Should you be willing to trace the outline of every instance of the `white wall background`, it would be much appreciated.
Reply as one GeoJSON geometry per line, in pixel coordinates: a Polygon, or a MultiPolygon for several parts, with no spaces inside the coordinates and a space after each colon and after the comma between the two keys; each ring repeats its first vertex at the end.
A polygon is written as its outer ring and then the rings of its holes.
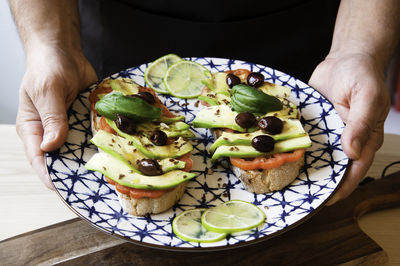
{"type": "MultiPolygon", "coordinates": [[[[0,102],[0,124],[14,124],[16,118],[18,102],[18,91],[20,83],[24,73],[25,65],[25,54],[12,17],[7,0],[0,0],[0,81],[0,89],[1,93],[0,102]]],[[[385,124],[385,132],[388,133],[400,134],[400,113],[395,111],[393,107],[385,124]]]]}
{"type": "Polygon", "coordinates": [[[24,73],[25,65],[25,54],[12,17],[7,0],[0,0],[0,77],[0,89],[1,93],[0,102],[0,124],[14,124],[16,118],[18,102],[18,91],[20,83],[24,73]]]}

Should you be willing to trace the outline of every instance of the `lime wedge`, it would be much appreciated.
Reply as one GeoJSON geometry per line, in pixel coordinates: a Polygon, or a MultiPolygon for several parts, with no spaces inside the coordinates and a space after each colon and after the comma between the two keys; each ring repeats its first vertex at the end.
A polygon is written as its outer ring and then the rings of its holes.
{"type": "Polygon", "coordinates": [[[169,54],[159,58],[150,64],[148,68],[146,69],[144,77],[147,84],[149,86],[155,90],[156,92],[161,93],[167,94],[169,93],[165,87],[163,81],[163,79],[168,68],[175,63],[179,61],[184,60],[178,56],[174,54],[169,54]]]}
{"type": "Polygon", "coordinates": [[[204,227],[210,231],[220,233],[229,233],[238,232],[251,229],[256,227],[263,223],[265,219],[265,215],[263,211],[256,206],[250,203],[244,201],[236,200],[232,200],[209,209],[204,212],[201,218],[202,223],[204,227]]]}
{"type": "Polygon", "coordinates": [[[198,209],[194,209],[188,210],[183,212],[174,219],[172,223],[172,227],[174,232],[177,236],[183,240],[187,241],[196,242],[214,242],[222,239],[226,237],[226,234],[220,233],[211,232],[204,228],[201,223],[201,217],[205,210],[206,209],[200,208],[198,209]]]}
{"type": "Polygon", "coordinates": [[[206,68],[200,64],[192,61],[179,61],[168,68],[164,78],[164,84],[168,91],[174,96],[181,98],[195,98],[200,95],[201,92],[204,87],[202,80],[206,79],[210,76],[210,72],[206,68]]]}

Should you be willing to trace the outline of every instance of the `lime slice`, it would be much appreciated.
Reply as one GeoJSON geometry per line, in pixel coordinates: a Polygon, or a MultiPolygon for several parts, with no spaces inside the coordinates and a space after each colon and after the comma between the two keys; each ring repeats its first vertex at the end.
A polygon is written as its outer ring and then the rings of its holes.
{"type": "Polygon", "coordinates": [[[173,220],[172,225],[173,230],[176,235],[183,240],[187,241],[196,242],[214,242],[222,239],[226,237],[226,234],[220,233],[211,232],[204,228],[201,223],[201,217],[205,210],[206,209],[201,208],[195,209],[185,211],[179,215],[173,220]]]}
{"type": "Polygon", "coordinates": [[[155,90],[156,92],[161,93],[167,94],[169,93],[165,87],[163,81],[163,79],[168,68],[175,63],[179,61],[184,60],[178,56],[174,54],[169,54],[159,58],[150,64],[148,68],[146,69],[144,77],[147,84],[149,86],[155,90]]]}
{"type": "Polygon", "coordinates": [[[202,223],[204,227],[210,231],[220,233],[230,233],[242,231],[251,229],[256,227],[263,223],[265,219],[265,215],[263,211],[256,206],[250,203],[244,201],[236,200],[232,200],[209,209],[204,212],[201,218],[202,223]]]}
{"type": "Polygon", "coordinates": [[[181,98],[195,98],[200,95],[201,92],[204,87],[203,80],[209,77],[210,73],[205,67],[198,63],[191,61],[179,61],[168,68],[168,69],[164,78],[164,84],[168,91],[174,96],[181,98]]]}

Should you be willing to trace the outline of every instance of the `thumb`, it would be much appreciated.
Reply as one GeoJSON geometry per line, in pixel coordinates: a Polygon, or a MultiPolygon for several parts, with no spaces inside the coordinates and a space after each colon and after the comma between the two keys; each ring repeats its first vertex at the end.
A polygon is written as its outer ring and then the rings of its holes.
{"type": "Polygon", "coordinates": [[[361,94],[353,96],[351,100],[349,114],[348,112],[347,117],[346,125],[341,138],[342,144],[344,151],[351,159],[356,160],[360,158],[362,149],[367,142],[370,136],[381,116],[381,112],[378,105],[374,101],[375,97],[367,97],[361,94]],[[371,108],[373,106],[378,108],[371,108]]]}
{"type": "Polygon", "coordinates": [[[66,138],[68,134],[68,124],[66,110],[66,105],[65,100],[63,95],[63,91],[58,90],[50,89],[42,96],[37,99],[35,106],[40,116],[44,132],[42,141],[40,147],[44,151],[50,151],[54,150],[58,148],[62,145],[66,138]]]}

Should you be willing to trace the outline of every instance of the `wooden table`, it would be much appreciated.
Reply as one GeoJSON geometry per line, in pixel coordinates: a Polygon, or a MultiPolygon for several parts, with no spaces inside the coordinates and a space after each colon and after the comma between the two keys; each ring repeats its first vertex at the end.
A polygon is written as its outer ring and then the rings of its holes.
{"type": "MultiPolygon", "coordinates": [[[[41,183],[31,168],[25,156],[23,145],[15,131],[15,125],[0,125],[0,211],[1,215],[0,224],[0,241],[32,230],[37,229],[60,222],[71,219],[76,217],[65,205],[54,192],[47,189],[41,183]]],[[[389,259],[388,265],[396,265],[400,264],[400,212],[400,208],[395,208],[364,215],[359,221],[361,228],[387,252],[389,259]]],[[[391,162],[400,160],[400,135],[386,135],[383,147],[378,151],[373,165],[367,175],[374,177],[379,177],[387,164],[391,162]]],[[[387,174],[400,170],[400,166],[396,165],[389,169],[387,174]]]]}

